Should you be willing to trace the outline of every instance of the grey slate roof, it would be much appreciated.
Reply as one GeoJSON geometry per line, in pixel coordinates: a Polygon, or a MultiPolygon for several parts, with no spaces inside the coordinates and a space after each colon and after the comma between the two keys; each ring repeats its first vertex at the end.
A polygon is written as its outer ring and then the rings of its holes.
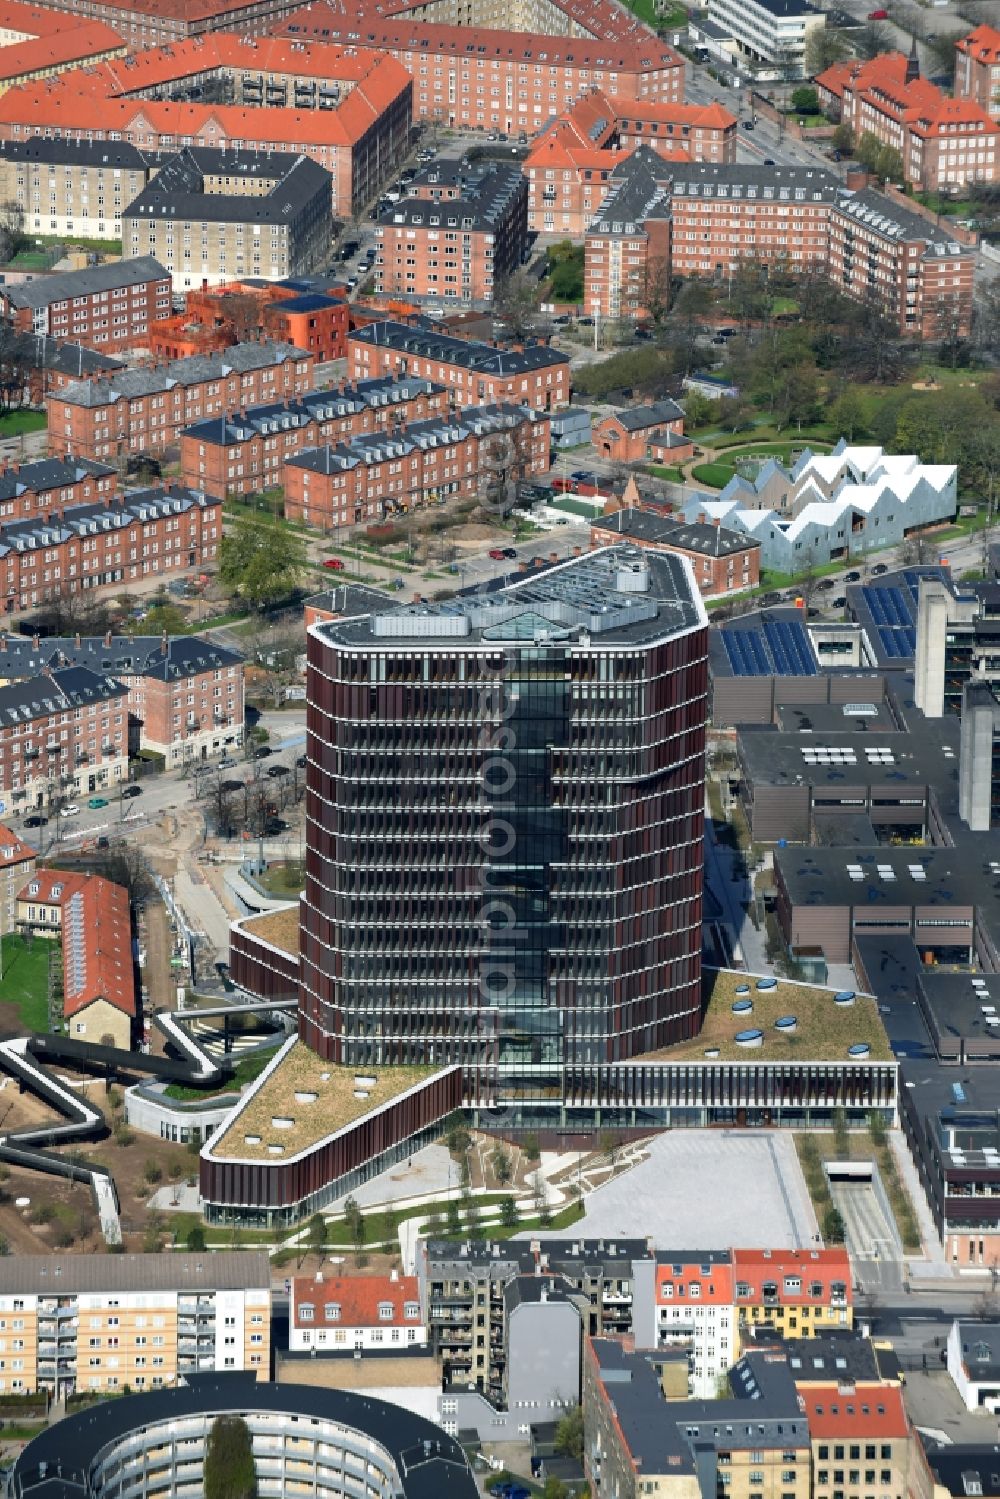
{"type": "Polygon", "coordinates": [[[271,1277],[268,1257],[265,1252],[224,1250],[201,1254],[183,1253],[164,1255],[131,1253],[120,1255],[36,1255],[6,1258],[0,1265],[0,1294],[66,1294],[99,1292],[204,1289],[233,1290],[249,1288],[269,1288],[271,1277]]]}
{"type": "Polygon", "coordinates": [[[399,378],[383,376],[334,389],[309,392],[294,401],[269,403],[221,418],[210,418],[191,425],[181,434],[215,446],[231,446],[246,440],[255,433],[262,435],[303,426],[313,421],[324,421],[374,408],[403,404],[422,394],[444,391],[444,387],[422,378],[410,376],[399,378]]]}
{"type": "Polygon", "coordinates": [[[195,636],[158,637],[146,636],[46,637],[42,638],[0,633],[0,670],[5,676],[18,671],[26,675],[35,674],[47,667],[54,669],[70,666],[85,666],[96,672],[116,676],[142,676],[160,680],[176,680],[237,664],[242,659],[237,653],[195,636]]]}
{"type": "Polygon", "coordinates": [[[125,399],[163,392],[176,385],[189,386],[213,380],[223,380],[231,373],[244,373],[293,360],[310,359],[308,352],[285,343],[239,343],[219,353],[195,355],[173,361],[160,368],[125,370],[105,380],[75,382],[59,391],[59,399],[69,404],[95,409],[125,399]]]}
{"type": "Polygon", "coordinates": [[[723,557],[759,548],[760,543],[746,534],[709,523],[690,522],[644,510],[628,509],[595,518],[594,524],[609,529],[614,529],[626,540],[632,539],[676,548],[706,556],[723,557]]]}
{"type": "MultiPolygon", "coordinates": [[[[0,689],[0,728],[27,723],[78,707],[127,695],[127,688],[110,677],[99,675],[85,667],[71,667],[12,683],[0,689]]],[[[4,1276],[0,1271],[0,1286],[4,1276]]]]}
{"type": "Polygon", "coordinates": [[[42,164],[100,168],[107,167],[129,170],[145,169],[166,158],[158,153],[143,151],[128,142],[72,140],[34,135],[25,140],[7,140],[0,144],[0,156],[12,161],[25,162],[37,161],[42,164]]]}
{"type": "Polygon", "coordinates": [[[844,195],[841,184],[831,172],[814,167],[733,163],[668,163],[674,196],[756,196],[763,199],[772,198],[776,201],[836,201],[844,195]]]}
{"type": "Polygon", "coordinates": [[[103,374],[111,374],[125,368],[124,361],[75,343],[45,335],[24,331],[12,335],[4,343],[4,361],[13,364],[21,364],[33,369],[57,372],[80,379],[103,374]]]}
{"type": "Polygon", "coordinates": [[[665,400],[647,405],[634,407],[615,413],[615,419],[628,431],[639,431],[661,424],[684,419],[684,413],[681,407],[672,400],[665,400]]]}
{"type": "Polygon", "coordinates": [[[543,345],[533,345],[518,351],[495,348],[491,345],[415,328],[389,319],[369,324],[352,332],[350,337],[375,346],[388,347],[400,352],[456,365],[484,374],[500,376],[512,376],[558,365],[569,365],[568,356],[543,345]]]}
{"type": "Polygon", "coordinates": [[[289,224],[323,191],[332,200],[332,178],[327,170],[305,154],[228,151],[210,148],[188,147],[172,156],[125,209],[122,220],[178,218],[240,223],[251,222],[273,225],[289,224]],[[266,195],[206,190],[205,179],[208,175],[249,180],[262,179],[272,184],[266,195]]]}
{"type": "Polygon", "coordinates": [[[132,286],[148,281],[170,281],[170,274],[154,257],[144,256],[53,275],[42,275],[26,283],[4,287],[3,294],[14,309],[40,309],[58,301],[102,291],[132,286]]]}
{"type": "Polygon", "coordinates": [[[867,228],[875,230],[893,241],[918,241],[927,242],[921,258],[975,256],[974,247],[962,245],[937,224],[890,200],[884,195],[871,190],[864,190],[844,199],[839,205],[840,211],[849,215],[867,228]]]}
{"type": "Polygon", "coordinates": [[[592,222],[588,232],[614,234],[633,233],[650,217],[666,218],[670,216],[669,164],[647,145],[641,145],[623,162],[616,167],[611,175],[614,185],[592,222]]]}
{"type": "Polygon", "coordinates": [[[509,429],[530,418],[532,412],[527,408],[503,403],[465,409],[450,416],[434,416],[391,431],[359,434],[336,444],[307,449],[289,458],[288,464],[322,474],[328,474],[355,467],[359,464],[376,464],[388,457],[403,456],[417,448],[425,449],[460,441],[473,433],[482,436],[509,429]]]}
{"type": "Polygon", "coordinates": [[[10,523],[0,528],[0,558],[15,550],[25,551],[52,546],[76,536],[96,535],[100,531],[109,531],[172,514],[182,514],[197,506],[220,505],[220,501],[200,491],[176,486],[131,491],[109,503],[93,503],[67,507],[59,518],[51,520],[41,516],[10,523]]]}
{"type": "Polygon", "coordinates": [[[517,196],[522,195],[527,199],[527,181],[519,168],[503,165],[489,171],[471,174],[430,170],[419,175],[411,185],[411,193],[414,188],[446,183],[462,187],[460,196],[439,201],[415,196],[406,198],[382,214],[377,221],[381,225],[432,226],[436,221],[443,228],[449,227],[477,231],[492,231],[517,196]]]}
{"type": "Polygon", "coordinates": [[[0,500],[9,500],[25,493],[35,494],[70,485],[81,480],[88,475],[96,477],[114,475],[115,469],[107,465],[85,459],[68,458],[64,460],[56,458],[46,458],[29,463],[21,464],[17,469],[9,468],[0,471],[0,500]]]}

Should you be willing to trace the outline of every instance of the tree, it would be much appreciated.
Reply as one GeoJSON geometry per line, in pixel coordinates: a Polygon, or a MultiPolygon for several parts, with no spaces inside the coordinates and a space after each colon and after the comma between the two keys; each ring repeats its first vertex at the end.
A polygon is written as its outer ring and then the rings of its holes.
{"type": "Polygon", "coordinates": [[[557,1476],[553,1474],[546,1478],[543,1494],[543,1499],[570,1499],[571,1492],[567,1484],[557,1476]]]}
{"type": "Polygon", "coordinates": [[[176,635],[183,631],[187,622],[185,613],[170,599],[165,587],[161,587],[152,600],[143,625],[144,632],[153,635],[176,635]]]}
{"type": "Polygon", "coordinates": [[[970,345],[970,330],[965,318],[960,300],[957,296],[940,296],[933,307],[933,337],[940,340],[942,361],[954,369],[967,362],[968,352],[970,345]]]}
{"type": "Polygon", "coordinates": [[[883,22],[870,22],[864,26],[852,31],[851,42],[855,55],[862,60],[870,60],[879,55],[894,49],[895,43],[892,34],[883,22]]]}
{"type": "Polygon", "coordinates": [[[834,428],[835,432],[853,442],[857,436],[865,435],[866,429],[867,408],[864,398],[855,386],[846,386],[837,397],[829,408],[829,418],[834,428]]]}
{"type": "Polygon", "coordinates": [[[533,1133],[529,1133],[524,1139],[522,1143],[522,1147],[525,1158],[530,1163],[536,1164],[540,1159],[540,1148],[537,1136],[533,1133]]]}
{"type": "Polygon", "coordinates": [[[846,1113],[841,1106],[834,1110],[832,1120],[835,1148],[840,1158],[845,1160],[850,1154],[850,1140],[847,1126],[846,1113]]]}
{"type": "Polygon", "coordinates": [[[685,393],[682,402],[685,418],[685,430],[690,433],[692,429],[706,426],[717,417],[717,403],[698,390],[690,390],[685,393]]]}
{"type": "Polygon", "coordinates": [[[494,1149],[491,1155],[491,1163],[494,1175],[499,1185],[504,1186],[508,1185],[512,1179],[512,1165],[510,1156],[504,1148],[498,1144],[494,1149]]]}
{"type": "Polygon", "coordinates": [[[804,58],[805,71],[808,76],[813,77],[848,57],[851,51],[850,42],[843,32],[833,27],[827,26],[812,28],[807,36],[804,58]]]}
{"type": "Polygon", "coordinates": [[[515,338],[523,338],[533,330],[536,318],[539,295],[539,283],[522,268],[514,271],[503,279],[494,289],[493,300],[493,309],[498,318],[504,322],[510,335],[515,338]]]}
{"type": "Polygon", "coordinates": [[[557,1425],[554,1443],[557,1452],[578,1462],[582,1462],[584,1447],[584,1424],[582,1407],[576,1404],[566,1412],[557,1425]]]}
{"type": "Polygon", "coordinates": [[[462,1231],[462,1221],[458,1201],[450,1198],[447,1205],[447,1228],[449,1236],[453,1238],[460,1238],[462,1231]]]}
{"type": "Polygon", "coordinates": [[[5,264],[27,246],[29,239],[25,232],[25,224],[23,208],[16,200],[10,199],[0,204],[0,261],[5,264]]]}
{"type": "Polygon", "coordinates": [[[203,1252],[206,1247],[206,1236],[204,1226],[200,1223],[194,1223],[188,1230],[186,1237],[186,1246],[188,1251],[194,1253],[203,1252]]]}
{"type": "Polygon", "coordinates": [[[516,1200],[513,1196],[509,1195],[503,1198],[500,1207],[500,1220],[503,1227],[507,1229],[513,1229],[517,1227],[519,1220],[519,1214],[516,1200]]]}
{"type": "Polygon", "coordinates": [[[260,304],[257,298],[248,293],[226,292],[219,298],[220,313],[232,323],[238,343],[259,341],[262,330],[260,304]]]}
{"type": "Polygon", "coordinates": [[[451,1115],[446,1123],[446,1132],[445,1139],[449,1152],[454,1159],[460,1160],[467,1156],[472,1142],[471,1134],[461,1114],[456,1113],[451,1115]]]}
{"type": "Polygon", "coordinates": [[[304,541],[286,526],[260,524],[247,517],[237,520],[232,530],[223,537],[220,549],[220,578],[253,608],[261,609],[273,605],[294,591],[307,564],[307,555],[304,541]]]}
{"type": "Polygon", "coordinates": [[[251,1436],[246,1422],[242,1417],[233,1415],[220,1415],[212,1423],[206,1445],[203,1478],[204,1499],[255,1499],[257,1487],[251,1436]]]}
{"type": "Polygon", "coordinates": [[[670,310],[671,302],[671,262],[669,256],[649,256],[646,261],[641,298],[642,308],[655,329],[659,330],[665,321],[670,310]]]}
{"type": "Polygon", "coordinates": [[[842,1215],[832,1204],[825,1212],[822,1227],[823,1237],[828,1245],[844,1244],[846,1229],[842,1215]]]}
{"type": "Polygon", "coordinates": [[[327,1224],[323,1214],[316,1212],[309,1219],[307,1234],[307,1242],[314,1253],[322,1254],[326,1246],[327,1236],[327,1224]]]}
{"type": "Polygon", "coordinates": [[[803,85],[792,91],[791,102],[793,112],[804,115],[814,115],[820,113],[819,97],[816,89],[808,85],[803,85]]]}
{"type": "Polygon", "coordinates": [[[361,1210],[353,1196],[349,1196],[346,1200],[343,1207],[344,1217],[356,1251],[360,1256],[366,1237],[366,1224],[361,1210]]]}
{"type": "Polygon", "coordinates": [[[852,153],[855,148],[855,137],[852,127],[847,123],[843,122],[837,125],[832,137],[833,148],[843,153],[852,153]]]}

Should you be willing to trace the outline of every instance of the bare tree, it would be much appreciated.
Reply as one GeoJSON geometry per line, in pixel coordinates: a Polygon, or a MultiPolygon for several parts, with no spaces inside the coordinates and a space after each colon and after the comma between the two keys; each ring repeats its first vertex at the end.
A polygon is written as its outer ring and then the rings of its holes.
{"type": "Polygon", "coordinates": [[[502,280],[494,287],[493,304],[494,312],[506,325],[511,335],[516,338],[523,338],[533,331],[537,315],[539,284],[522,268],[513,272],[502,280]]]}

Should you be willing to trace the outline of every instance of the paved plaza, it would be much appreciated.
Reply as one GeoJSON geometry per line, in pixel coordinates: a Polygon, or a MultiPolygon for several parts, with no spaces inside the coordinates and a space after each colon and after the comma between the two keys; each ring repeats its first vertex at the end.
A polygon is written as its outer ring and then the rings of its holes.
{"type": "Polygon", "coordinates": [[[666,1249],[726,1249],[734,1246],[787,1248],[813,1245],[817,1231],[816,1219],[803,1181],[791,1135],[777,1132],[724,1130],[710,1131],[679,1130],[652,1138],[647,1160],[586,1197],[586,1218],[558,1236],[566,1238],[650,1237],[666,1249]]]}

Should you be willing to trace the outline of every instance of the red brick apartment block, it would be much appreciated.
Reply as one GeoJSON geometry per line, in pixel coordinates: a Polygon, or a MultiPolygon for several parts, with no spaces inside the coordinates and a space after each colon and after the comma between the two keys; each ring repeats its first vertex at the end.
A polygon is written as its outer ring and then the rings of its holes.
{"type": "Polygon", "coordinates": [[[264,344],[239,344],[218,354],[183,359],[156,368],[127,371],[107,379],[79,382],[50,393],[46,401],[50,449],[103,462],[128,453],[159,452],[178,439],[180,431],[194,422],[268,401],[292,399],[313,389],[313,356],[286,345],[264,344]]]}
{"type": "Polygon", "coordinates": [[[303,450],[369,433],[392,430],[448,411],[452,395],[445,387],[412,376],[399,380],[385,377],[308,394],[297,401],[258,406],[220,419],[208,419],[184,430],[180,436],[182,482],[217,496],[254,493],[281,484],[284,461],[303,450]]]}
{"type": "Polygon", "coordinates": [[[171,283],[169,273],[153,257],[141,257],[59,274],[43,275],[22,283],[0,287],[0,307],[15,329],[27,333],[51,336],[105,352],[141,343],[153,321],[171,313],[171,283]]]}
{"type": "Polygon", "coordinates": [[[335,447],[328,446],[305,451],[287,461],[284,468],[285,516],[327,530],[381,522],[389,516],[450,499],[477,498],[500,472],[513,481],[545,473],[549,468],[550,434],[548,418],[521,406],[487,404],[384,434],[353,438],[335,447]]]}
{"type": "MultiPolygon", "coordinates": [[[[316,3],[293,15],[278,28],[283,35],[386,50],[413,75],[413,108],[416,118],[437,120],[448,127],[491,129],[534,136],[550,118],[563,113],[594,85],[620,100],[681,101],[684,88],[684,58],[631,17],[622,24],[622,39],[592,40],[576,35],[519,33],[479,26],[460,26],[375,14],[373,5],[366,14],[316,3]]],[[[626,11],[610,4],[599,24],[613,31],[626,11]]]]}
{"type": "Polygon", "coordinates": [[[197,491],[171,488],[134,491],[102,502],[68,506],[56,516],[48,515],[0,526],[0,612],[9,615],[37,607],[58,594],[68,595],[103,586],[121,587],[130,582],[215,563],[222,534],[222,502],[197,491]]]}
{"type": "Polygon", "coordinates": [[[454,391],[456,404],[505,403],[523,404],[538,410],[555,410],[569,403],[571,384],[568,357],[541,344],[514,350],[437,334],[388,320],[372,323],[352,331],[348,339],[348,377],[357,381],[381,375],[418,375],[444,384],[454,391]]]}
{"type": "Polygon", "coordinates": [[[127,779],[128,755],[127,688],[112,678],[80,666],[45,671],[0,687],[0,792],[16,813],[48,802],[54,794],[82,795],[127,779]]]}

